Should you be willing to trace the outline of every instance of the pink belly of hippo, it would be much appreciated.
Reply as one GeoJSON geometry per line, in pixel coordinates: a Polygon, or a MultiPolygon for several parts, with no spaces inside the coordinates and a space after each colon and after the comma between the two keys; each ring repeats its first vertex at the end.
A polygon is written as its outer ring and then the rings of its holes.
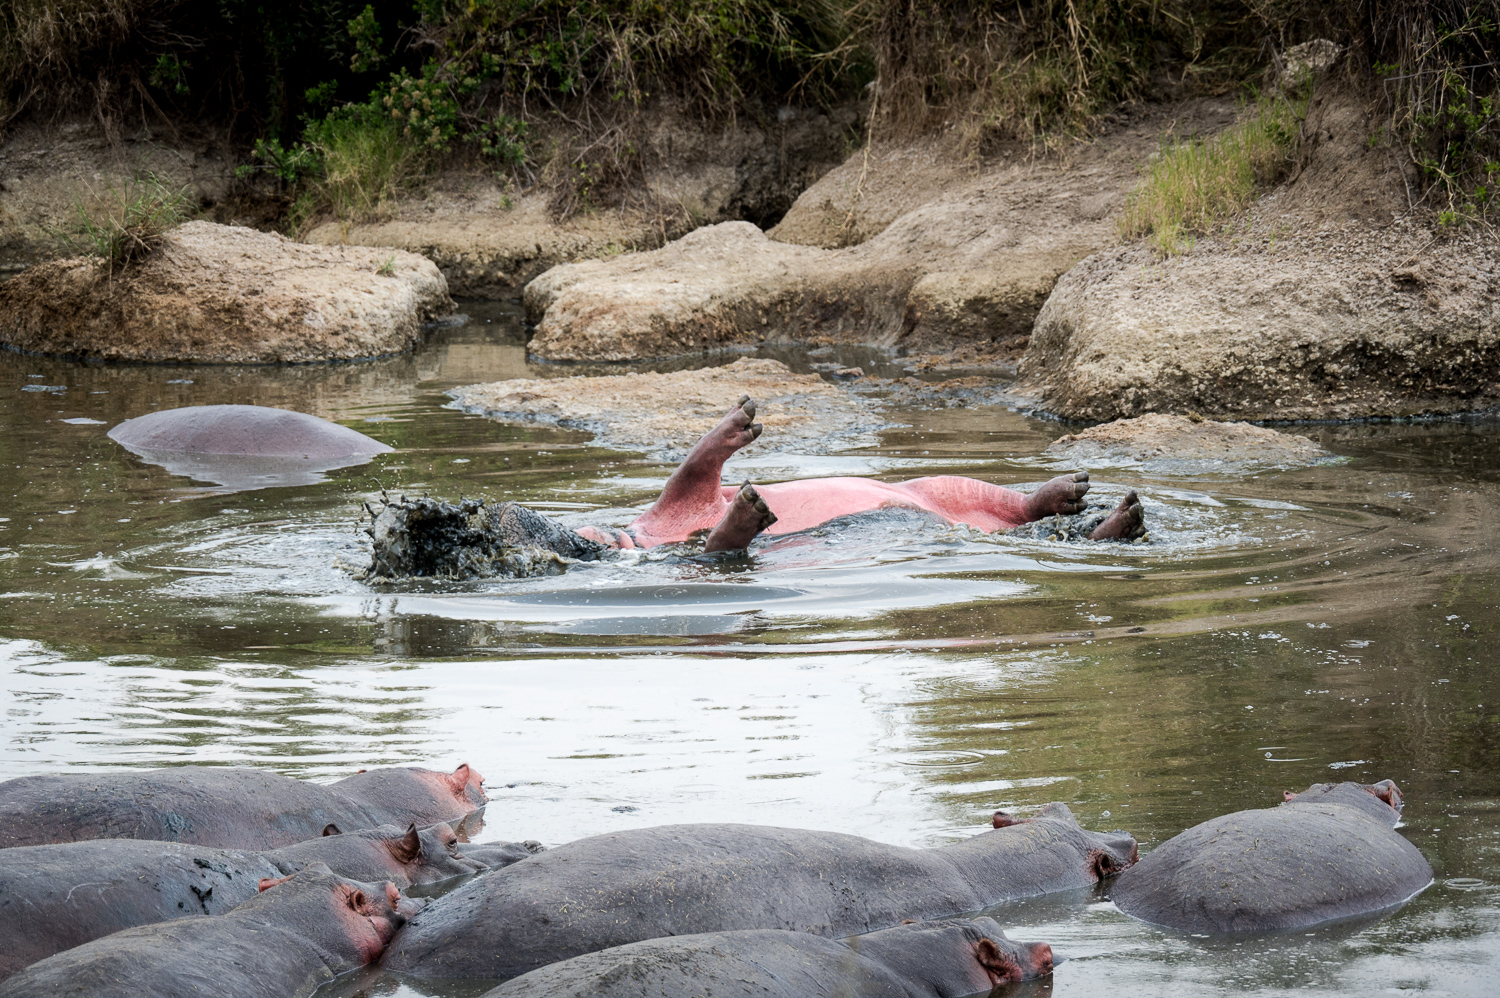
{"type": "MultiPolygon", "coordinates": [[[[849,477],[804,480],[756,486],[778,519],[766,532],[775,535],[807,529],[837,517],[888,507],[906,507],[929,511],[953,523],[963,523],[983,531],[1006,529],[1026,522],[1023,494],[973,479],[950,475],[893,483],[849,477]]],[[[724,499],[732,499],[737,489],[723,488],[724,499]]]]}

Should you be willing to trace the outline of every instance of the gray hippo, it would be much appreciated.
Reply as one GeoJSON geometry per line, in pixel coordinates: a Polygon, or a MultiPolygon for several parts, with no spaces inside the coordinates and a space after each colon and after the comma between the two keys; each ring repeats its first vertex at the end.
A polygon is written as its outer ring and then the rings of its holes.
{"type": "Polygon", "coordinates": [[[393,884],[365,884],[336,877],[323,866],[267,883],[267,889],[220,917],[175,920],[123,930],[43,959],[0,983],[0,998],[56,998],[60,995],[86,995],[90,998],[202,998],[302,998],[334,975],[375,961],[407,915],[420,908],[420,902],[402,897],[393,884]]]}
{"type": "Polygon", "coordinates": [[[610,833],[565,844],[474,880],[440,898],[402,931],[385,957],[386,968],[422,977],[512,978],[562,959],[646,939],[715,931],[774,929],[838,936],[887,928],[908,919],[947,917],[1012,899],[1089,885],[1132,864],[1137,844],[1125,833],[1098,834],[1082,829],[1065,805],[1053,803],[1031,818],[932,850],[897,847],[846,834],[733,824],[675,825],[610,833]]]}
{"type": "Polygon", "coordinates": [[[484,998],[699,998],[704,995],[756,998],[942,998],[986,993],[997,986],[1047,976],[1053,969],[1053,955],[1048,944],[1011,942],[992,918],[981,918],[908,923],[840,941],[793,931],[757,930],[706,933],[643,941],[590,953],[535,970],[487,992],[484,998]]]}
{"type": "Polygon", "coordinates": [[[208,405],[163,410],[126,420],[109,430],[108,436],[147,462],[165,467],[170,472],[240,490],[278,485],[303,485],[321,481],[323,472],[362,463],[393,448],[351,429],[308,414],[276,408],[248,405],[208,405]]]}
{"type": "Polygon", "coordinates": [[[1407,900],[1432,882],[1432,869],[1417,848],[1393,830],[1402,809],[1402,793],[1389,779],[1375,784],[1315,784],[1301,794],[1286,793],[1284,804],[1273,808],[1241,811],[1199,824],[1165,842],[1117,880],[1110,891],[1115,904],[1127,914],[1153,924],[1198,934],[1298,929],[1329,920],[1372,913],[1407,900]]]}
{"type": "Polygon", "coordinates": [[[316,784],[257,769],[187,766],[135,772],[47,775],[16,778],[0,784],[0,848],[102,838],[137,838],[249,850],[277,849],[329,832],[371,828],[386,824],[424,826],[440,822],[457,823],[486,804],[482,776],[465,764],[449,774],[416,768],[387,768],[364,771],[331,784],[316,784]]]}
{"type": "Polygon", "coordinates": [[[499,843],[481,848],[482,860],[461,852],[456,833],[445,823],[423,829],[388,826],[317,838],[278,850],[254,852],[134,839],[99,839],[80,842],[0,849],[0,955],[0,980],[55,953],[126,928],[183,917],[223,914],[255,895],[262,880],[275,879],[321,863],[337,875],[358,881],[391,882],[400,888],[432,883],[515,862],[541,848],[534,843],[499,843]]]}

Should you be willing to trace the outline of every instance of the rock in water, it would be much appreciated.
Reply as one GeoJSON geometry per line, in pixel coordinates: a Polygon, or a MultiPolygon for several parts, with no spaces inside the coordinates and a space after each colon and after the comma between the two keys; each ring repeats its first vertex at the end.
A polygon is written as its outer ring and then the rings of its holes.
{"type": "Polygon", "coordinates": [[[1297,467],[1328,459],[1330,454],[1309,438],[1241,422],[1225,422],[1154,413],[1098,425],[1059,438],[1046,448],[1045,455],[1069,466],[1090,467],[1104,466],[1142,468],[1154,472],[1198,473],[1205,471],[1237,471],[1249,466],[1272,467],[1297,467]]]}
{"type": "Polygon", "coordinates": [[[452,309],[444,277],[426,258],[402,251],[355,247],[315,247],[250,229],[194,220],[167,232],[159,248],[139,263],[113,273],[88,257],[37,264],[0,286],[0,343],[25,351],[116,361],[235,363],[292,363],[376,357],[410,350],[420,342],[425,322],[452,309]]]}
{"type": "Polygon", "coordinates": [[[560,573],[573,562],[596,560],[610,549],[579,536],[532,509],[508,501],[491,507],[478,499],[465,499],[456,504],[424,497],[417,499],[402,499],[371,510],[372,560],[362,577],[371,581],[412,577],[479,578],[494,576],[530,576],[560,573]]]}
{"type": "Polygon", "coordinates": [[[163,410],[121,422],[107,435],[144,460],[176,474],[238,490],[275,486],[312,484],[322,480],[322,472],[367,462],[374,455],[391,452],[392,448],[361,433],[317,417],[284,409],[244,405],[212,405],[163,410]]]}
{"type": "Polygon", "coordinates": [[[1418,849],[1393,830],[1403,805],[1399,789],[1389,780],[1369,786],[1352,783],[1316,784],[1276,808],[1242,811],[1201,823],[1164,843],[1120,876],[1111,890],[1112,901],[1128,915],[1170,928],[1199,934],[1296,929],[1330,920],[1374,913],[1408,900],[1432,881],[1432,870],[1418,849]]]}

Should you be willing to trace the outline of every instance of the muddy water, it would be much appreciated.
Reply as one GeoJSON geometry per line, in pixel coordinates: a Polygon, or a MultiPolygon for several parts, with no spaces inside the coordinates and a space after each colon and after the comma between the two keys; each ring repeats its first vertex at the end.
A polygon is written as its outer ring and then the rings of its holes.
{"type": "MultiPolygon", "coordinates": [[[[1191,993],[1494,994],[1500,977],[1500,566],[1491,526],[1500,512],[1500,425],[1490,422],[1311,428],[1341,463],[1240,477],[1152,478],[1117,469],[1095,472],[1102,494],[1141,489],[1157,543],[1143,547],[1046,544],[908,522],[867,524],[762,546],[750,559],[711,564],[644,556],[532,580],[371,588],[350,578],[362,555],[355,511],[380,490],[518,498],[574,522],[624,523],[655,495],[670,468],[591,446],[582,432],[504,426],[444,408],[446,388],[485,379],[571,373],[526,367],[514,314],[493,308],[412,356],[365,364],[291,369],[100,367],[0,354],[0,674],[4,674],[0,775],[198,762],[255,765],[319,780],[377,764],[476,765],[493,796],[485,837],[562,841],[606,830],[680,821],[748,821],[851,831],[891,842],[925,846],[981,830],[995,808],[1022,811],[1062,799],[1091,827],[1129,829],[1148,847],[1209,816],[1277,801],[1281,790],[1332,779],[1396,779],[1408,796],[1404,829],[1437,869],[1436,884],[1397,913],[1373,923],[1222,943],[1163,934],[1120,915],[1104,889],[1007,907],[995,913],[1016,937],[1049,939],[1068,962],[1023,993],[1158,995],[1191,993]],[[104,436],[111,424],[158,407],[234,401],[293,407],[338,420],[391,444],[397,451],[313,485],[230,492],[140,463],[104,436]]],[[[775,456],[729,468],[732,480],[857,473],[896,478],[941,472],[1033,483],[1054,473],[1038,455],[1061,427],[999,408],[896,410],[878,448],[828,457],[775,456]]],[[[362,978],[373,994],[462,993],[362,978]]],[[[876,356],[792,357],[797,362],[882,363],[876,356]]]]}

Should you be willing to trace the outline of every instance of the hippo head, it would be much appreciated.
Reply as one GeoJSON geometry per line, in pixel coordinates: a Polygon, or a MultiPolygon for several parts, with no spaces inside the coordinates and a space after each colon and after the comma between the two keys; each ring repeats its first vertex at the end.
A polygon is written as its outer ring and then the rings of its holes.
{"type": "MultiPolygon", "coordinates": [[[[416,767],[363,770],[334,784],[339,790],[368,807],[384,810],[386,819],[402,826],[414,821],[421,825],[437,821],[457,822],[484,806],[487,799],[483,787],[484,777],[467,764],[461,764],[450,774],[416,767]]],[[[463,830],[455,828],[463,840],[463,830]]]]}
{"type": "Polygon", "coordinates": [[[429,785],[438,795],[450,798],[462,809],[461,813],[466,814],[484,805],[488,799],[483,787],[484,777],[466,763],[461,763],[451,774],[416,768],[409,770],[429,785]]]}
{"type": "Polygon", "coordinates": [[[234,910],[265,908],[273,923],[299,932],[349,967],[366,965],[378,959],[394,935],[408,917],[421,910],[426,902],[405,898],[392,883],[368,884],[336,876],[323,864],[315,864],[289,877],[261,879],[259,895],[234,910]]]}
{"type": "Polygon", "coordinates": [[[393,860],[400,866],[411,884],[431,883],[473,873],[485,868],[485,864],[465,859],[458,851],[459,836],[447,823],[439,823],[419,831],[413,823],[400,837],[385,837],[381,841],[393,860]]]}
{"type": "Polygon", "coordinates": [[[1123,872],[1139,860],[1138,847],[1135,838],[1123,831],[1100,833],[1082,828],[1069,808],[1061,802],[1051,802],[1030,817],[1018,818],[998,810],[992,817],[992,826],[997,829],[1014,828],[1027,831],[1049,827],[1062,826],[1070,836],[1081,837],[1089,873],[1094,881],[1123,872]]]}
{"type": "Polygon", "coordinates": [[[1359,784],[1354,782],[1314,784],[1301,793],[1283,791],[1284,804],[1340,804],[1354,807],[1375,818],[1387,821],[1394,827],[1398,823],[1404,804],[1404,798],[1398,786],[1389,779],[1370,785],[1359,784]]]}
{"type": "Polygon", "coordinates": [[[1008,939],[995,920],[987,917],[972,919],[948,919],[926,922],[911,921],[895,927],[846,940],[849,946],[881,962],[907,980],[924,983],[923,993],[948,994],[969,994],[989,990],[997,986],[1044,977],[1053,972],[1053,955],[1049,944],[1016,942],[1008,939]]]}

